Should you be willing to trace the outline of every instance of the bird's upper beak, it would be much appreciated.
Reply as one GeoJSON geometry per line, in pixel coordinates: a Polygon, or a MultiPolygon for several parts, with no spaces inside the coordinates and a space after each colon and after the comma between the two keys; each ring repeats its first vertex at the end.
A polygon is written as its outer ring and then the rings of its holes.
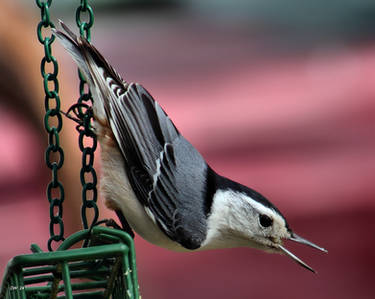
{"type": "MultiPolygon", "coordinates": [[[[327,253],[328,252],[325,248],[320,247],[313,243],[303,238],[292,232],[289,238],[288,239],[299,243],[304,244],[319,250],[327,253]]],[[[309,270],[315,273],[315,270],[313,269],[308,265],[288,250],[284,247],[283,246],[278,244],[277,247],[286,255],[291,258],[300,265],[309,270]]]]}

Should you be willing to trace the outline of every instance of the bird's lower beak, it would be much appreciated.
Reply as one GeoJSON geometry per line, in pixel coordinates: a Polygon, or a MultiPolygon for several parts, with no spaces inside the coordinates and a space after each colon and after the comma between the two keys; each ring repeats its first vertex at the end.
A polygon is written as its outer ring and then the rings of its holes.
{"type": "MultiPolygon", "coordinates": [[[[280,245],[277,245],[278,248],[286,255],[291,258],[300,265],[305,268],[313,272],[314,273],[316,273],[315,270],[308,265],[292,253],[284,247],[280,245]]],[[[321,247],[320,247],[313,243],[301,237],[294,233],[291,233],[291,237],[290,235],[289,239],[290,240],[303,244],[307,245],[316,249],[320,250],[324,252],[328,252],[327,250],[321,247]]]]}

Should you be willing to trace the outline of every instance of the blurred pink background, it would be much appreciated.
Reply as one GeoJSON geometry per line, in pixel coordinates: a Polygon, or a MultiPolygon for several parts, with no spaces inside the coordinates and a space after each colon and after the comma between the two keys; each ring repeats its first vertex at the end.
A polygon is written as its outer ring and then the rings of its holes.
{"type": "MultiPolygon", "coordinates": [[[[316,276],[282,256],[268,254],[248,248],[190,253],[176,253],[150,245],[137,236],[136,242],[139,281],[143,298],[163,299],[180,298],[373,298],[372,284],[375,261],[374,180],[375,158],[375,24],[368,20],[375,17],[375,6],[366,1],[355,2],[346,0],[340,9],[324,10],[323,1],[317,1],[315,10],[296,5],[297,1],[286,1],[295,5],[293,11],[283,10],[271,1],[272,14],[254,1],[248,6],[239,1],[209,1],[200,4],[196,1],[164,1],[162,6],[117,5],[114,0],[110,7],[92,5],[95,11],[95,23],[92,31],[94,44],[127,80],[142,83],[172,118],[179,129],[199,150],[215,170],[264,194],[283,212],[293,230],[302,236],[328,249],[328,255],[303,246],[288,243],[287,247],[319,272],[316,276]],[[295,17],[306,13],[310,17],[306,19],[295,17]]],[[[30,32],[22,38],[31,44],[34,52],[23,52],[35,70],[17,73],[19,82],[37,81],[38,96],[30,95],[36,108],[32,118],[13,103],[7,91],[9,79],[2,73],[0,89],[0,197],[0,274],[4,271],[7,261],[16,254],[29,253],[29,243],[37,243],[45,249],[48,238],[49,212],[44,190],[51,177],[42,159],[47,137],[41,126],[43,109],[42,82],[39,71],[43,48],[36,41],[36,27],[39,16],[38,8],[28,5],[23,6],[30,32]]],[[[62,97],[65,110],[77,95],[76,68],[56,42],[53,51],[60,64],[62,97]]],[[[64,122],[65,158],[78,157],[77,135],[69,121],[64,122]]],[[[63,217],[68,233],[77,230],[78,202],[69,204],[67,195],[63,217]]],[[[75,7],[58,6],[50,11],[54,21],[60,18],[72,25],[75,7]]],[[[64,174],[79,185],[78,173],[64,174]]],[[[114,217],[109,211],[101,209],[101,218],[114,217]]],[[[22,70],[23,65],[12,65],[22,70]]],[[[0,39],[7,33],[3,29],[0,39]]],[[[31,101],[21,96],[21,101],[31,101]]]]}

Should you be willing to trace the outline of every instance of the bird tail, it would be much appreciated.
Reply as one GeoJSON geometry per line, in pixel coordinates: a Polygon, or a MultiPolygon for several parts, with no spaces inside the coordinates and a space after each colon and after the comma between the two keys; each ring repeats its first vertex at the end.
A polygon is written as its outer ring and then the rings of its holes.
{"type": "Polygon", "coordinates": [[[107,77],[111,77],[111,84],[113,83],[126,89],[128,85],[99,52],[93,45],[88,42],[86,38],[78,36],[74,33],[60,20],[59,21],[64,32],[52,28],[53,33],[58,39],[62,45],[72,57],[89,85],[90,90],[98,101],[94,101],[93,106],[95,115],[100,119],[104,119],[107,118],[108,104],[108,91],[106,79],[107,77]]]}
{"type": "Polygon", "coordinates": [[[76,63],[81,71],[82,71],[83,75],[88,82],[92,80],[88,66],[87,61],[87,55],[83,55],[85,53],[83,44],[85,40],[81,37],[79,37],[75,34],[60,20],[59,21],[60,25],[66,33],[65,33],[54,28],[51,29],[53,33],[58,39],[62,45],[68,52],[76,63]]]}

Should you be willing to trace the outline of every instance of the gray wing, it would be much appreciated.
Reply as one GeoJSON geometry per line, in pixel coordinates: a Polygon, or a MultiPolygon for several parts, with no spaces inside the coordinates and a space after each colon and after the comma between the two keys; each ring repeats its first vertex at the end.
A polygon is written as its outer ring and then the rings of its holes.
{"type": "Polygon", "coordinates": [[[172,122],[156,101],[152,97],[140,84],[130,84],[125,92],[118,98],[108,101],[108,114],[111,126],[117,141],[125,159],[129,180],[138,198],[144,206],[149,215],[170,238],[188,249],[197,249],[206,237],[206,220],[204,201],[206,194],[205,186],[207,167],[205,161],[192,145],[179,133],[172,122]]]}

